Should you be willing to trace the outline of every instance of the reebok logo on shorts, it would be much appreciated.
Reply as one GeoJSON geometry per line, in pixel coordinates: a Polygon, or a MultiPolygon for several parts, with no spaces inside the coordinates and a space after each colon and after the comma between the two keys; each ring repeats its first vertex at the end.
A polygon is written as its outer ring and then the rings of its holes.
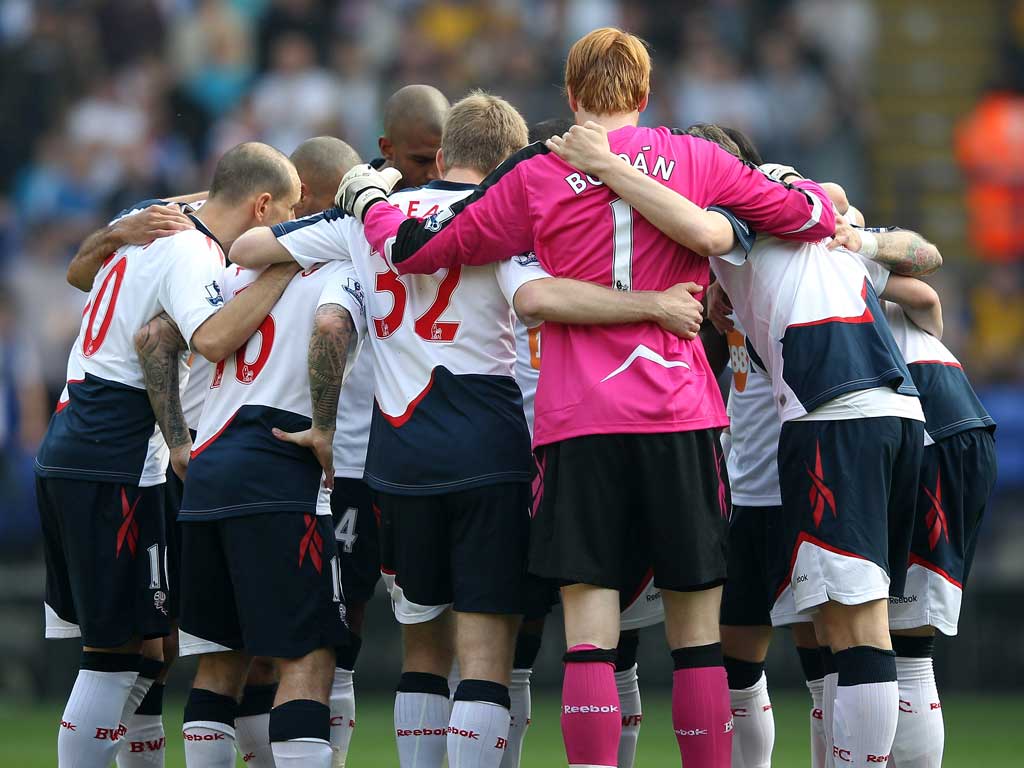
{"type": "Polygon", "coordinates": [[[945,540],[949,543],[948,521],[942,505],[941,476],[941,469],[936,474],[936,483],[934,493],[922,483],[922,489],[929,499],[931,505],[925,517],[928,534],[929,549],[933,551],[939,542],[940,537],[944,536],[945,540]]]}
{"type": "Polygon", "coordinates": [[[306,530],[300,542],[299,551],[299,566],[302,566],[308,552],[311,561],[318,574],[322,572],[322,558],[323,542],[320,533],[316,530],[317,524],[317,515],[307,515],[304,516],[306,530]]]}
{"type": "Polygon", "coordinates": [[[134,503],[129,506],[126,490],[123,486],[121,490],[122,521],[117,533],[116,546],[116,556],[120,555],[123,545],[127,543],[130,554],[134,559],[136,552],[136,547],[139,536],[139,528],[138,523],[135,519],[135,512],[142,495],[137,497],[134,503]]]}
{"type": "Polygon", "coordinates": [[[610,713],[617,713],[620,711],[618,706],[612,705],[563,705],[563,712],[567,714],[610,713]]]}
{"type": "Polygon", "coordinates": [[[809,494],[809,498],[812,509],[813,520],[816,528],[820,526],[826,504],[831,510],[833,517],[837,517],[837,511],[833,493],[824,481],[820,447],[820,440],[816,444],[816,452],[815,467],[813,472],[810,467],[806,467],[807,473],[811,480],[812,484],[809,494]]]}

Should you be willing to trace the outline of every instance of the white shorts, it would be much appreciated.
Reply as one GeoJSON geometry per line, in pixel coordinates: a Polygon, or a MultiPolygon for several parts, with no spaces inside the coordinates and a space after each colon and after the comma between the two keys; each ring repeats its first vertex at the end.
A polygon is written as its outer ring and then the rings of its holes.
{"type": "Polygon", "coordinates": [[[620,630],[627,630],[639,629],[664,622],[664,609],[661,592],[654,584],[653,575],[646,583],[643,588],[621,612],[620,617],[620,630]]]}
{"type": "Polygon", "coordinates": [[[424,623],[435,619],[452,607],[452,603],[433,606],[426,606],[415,603],[407,599],[401,586],[397,584],[395,574],[386,572],[382,570],[380,574],[391,599],[394,614],[399,623],[405,625],[424,623]]]}
{"type": "Polygon", "coordinates": [[[884,569],[869,560],[831,550],[805,539],[799,545],[788,580],[775,602],[771,614],[773,627],[808,621],[813,610],[829,600],[848,605],[859,605],[875,600],[888,598],[890,580],[884,569]]]}
{"type": "Polygon", "coordinates": [[[962,596],[962,586],[946,575],[921,563],[913,563],[908,567],[904,597],[889,597],[889,629],[902,630],[932,625],[945,635],[952,636],[957,635],[962,596]]]}

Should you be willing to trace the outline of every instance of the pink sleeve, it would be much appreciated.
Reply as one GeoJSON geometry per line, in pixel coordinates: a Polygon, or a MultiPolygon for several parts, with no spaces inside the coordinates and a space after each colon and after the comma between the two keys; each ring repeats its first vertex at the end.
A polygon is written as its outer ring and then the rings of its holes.
{"type": "Polygon", "coordinates": [[[400,274],[431,274],[439,269],[460,265],[476,266],[510,258],[521,253],[533,250],[533,230],[524,177],[523,150],[507,160],[484,181],[476,192],[452,205],[450,211],[446,210],[420,221],[407,218],[397,209],[389,205],[376,204],[367,212],[364,224],[367,239],[374,249],[386,254],[386,242],[393,238],[389,260],[400,274]]]}
{"type": "Polygon", "coordinates": [[[752,166],[742,162],[718,146],[708,142],[709,147],[700,146],[703,156],[707,187],[710,197],[704,204],[726,207],[746,221],[757,231],[792,240],[814,242],[833,235],[835,230],[835,216],[831,202],[824,190],[815,181],[801,180],[792,185],[779,183],[769,178],[752,166]]]}

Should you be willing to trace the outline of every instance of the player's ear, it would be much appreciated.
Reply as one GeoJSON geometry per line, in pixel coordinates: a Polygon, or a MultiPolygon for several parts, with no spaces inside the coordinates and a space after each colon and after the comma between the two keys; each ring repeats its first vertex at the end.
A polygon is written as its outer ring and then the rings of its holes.
{"type": "Polygon", "coordinates": [[[390,139],[385,136],[380,136],[378,139],[378,146],[381,156],[386,159],[391,161],[393,158],[393,145],[390,139]]]}
{"type": "Polygon", "coordinates": [[[303,182],[300,181],[300,193],[298,203],[300,205],[305,202],[306,202],[310,194],[308,186],[303,182]]]}
{"type": "Polygon", "coordinates": [[[257,196],[254,202],[253,214],[256,221],[261,222],[266,217],[270,203],[272,200],[272,194],[265,192],[257,196]]]}
{"type": "Polygon", "coordinates": [[[570,109],[574,114],[578,112],[578,103],[575,98],[570,88],[567,87],[566,90],[568,103],[570,107],[570,109]]]}
{"type": "Polygon", "coordinates": [[[439,147],[436,153],[435,159],[436,165],[440,175],[443,176],[446,174],[447,170],[444,159],[443,150],[439,147]]]}
{"type": "Polygon", "coordinates": [[[649,91],[644,95],[637,108],[638,112],[644,112],[648,106],[650,94],[649,91]]]}

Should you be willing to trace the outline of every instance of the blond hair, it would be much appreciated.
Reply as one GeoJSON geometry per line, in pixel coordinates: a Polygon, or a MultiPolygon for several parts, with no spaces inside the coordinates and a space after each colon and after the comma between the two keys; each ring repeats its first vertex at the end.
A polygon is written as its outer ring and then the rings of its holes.
{"type": "Polygon", "coordinates": [[[569,51],[565,71],[565,86],[581,110],[597,115],[616,114],[638,110],[649,94],[651,62],[646,43],[642,39],[616,28],[595,29],[576,42],[569,51]]]}
{"type": "Polygon", "coordinates": [[[510,103],[501,98],[480,90],[475,90],[451,107],[446,117],[442,131],[441,148],[446,169],[459,167],[475,169],[486,176],[510,155],[528,144],[529,131],[523,117],[510,103]]]}

